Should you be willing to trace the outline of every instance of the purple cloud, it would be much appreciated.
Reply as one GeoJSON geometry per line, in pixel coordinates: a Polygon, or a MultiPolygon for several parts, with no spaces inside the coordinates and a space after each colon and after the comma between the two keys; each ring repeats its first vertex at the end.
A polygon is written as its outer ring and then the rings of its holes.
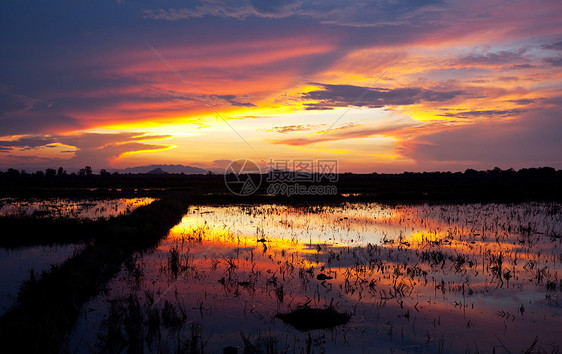
{"type": "Polygon", "coordinates": [[[312,84],[322,86],[323,90],[317,90],[304,93],[301,97],[305,100],[312,100],[317,102],[305,104],[307,110],[330,109],[338,107],[344,107],[353,106],[357,107],[380,108],[386,106],[399,106],[417,104],[423,102],[444,102],[450,100],[464,92],[459,90],[443,91],[438,91],[415,87],[391,89],[362,87],[350,85],[343,85],[321,84],[314,83],[312,84]]]}

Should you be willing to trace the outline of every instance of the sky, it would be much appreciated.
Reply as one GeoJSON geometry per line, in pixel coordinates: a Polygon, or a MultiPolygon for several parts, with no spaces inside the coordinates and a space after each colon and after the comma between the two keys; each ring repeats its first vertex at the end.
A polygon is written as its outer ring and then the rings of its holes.
{"type": "Polygon", "coordinates": [[[211,0],[157,1],[104,0],[63,2],[22,0],[0,2],[0,169],[15,168],[29,171],[46,168],[92,166],[95,171],[153,164],[180,164],[217,170],[238,159],[249,159],[264,167],[279,161],[337,160],[339,172],[463,171],[467,169],[516,168],[548,166],[562,169],[562,1],[522,1],[392,0],[366,1],[307,0],[303,1],[211,0]]]}

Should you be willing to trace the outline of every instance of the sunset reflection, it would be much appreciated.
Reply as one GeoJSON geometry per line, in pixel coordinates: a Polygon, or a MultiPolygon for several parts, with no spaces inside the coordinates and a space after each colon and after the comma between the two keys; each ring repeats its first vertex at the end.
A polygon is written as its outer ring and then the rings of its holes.
{"type": "MultiPolygon", "coordinates": [[[[295,340],[304,340],[306,336],[275,318],[275,314],[287,312],[300,305],[319,307],[331,305],[352,315],[350,323],[329,335],[325,347],[356,351],[373,336],[380,339],[382,347],[391,347],[394,340],[407,347],[437,349],[442,346],[449,352],[463,352],[468,348],[487,351],[506,339],[515,347],[529,346],[538,335],[545,343],[556,338],[562,314],[558,305],[560,251],[562,222],[557,204],[485,205],[403,205],[391,206],[358,203],[324,207],[273,205],[239,206],[193,206],[153,253],[137,259],[135,267],[141,267],[143,275],[135,281],[157,299],[174,302],[207,331],[220,337],[223,343],[239,341],[238,326],[253,334],[267,327],[269,335],[289,336],[295,340]],[[545,318],[546,311],[554,316],[545,318]]],[[[118,280],[113,281],[111,296],[122,296],[132,289],[117,285],[125,281],[131,285],[131,272],[124,270],[118,280]]],[[[318,338],[325,335],[321,330],[312,334],[318,338]]]]}

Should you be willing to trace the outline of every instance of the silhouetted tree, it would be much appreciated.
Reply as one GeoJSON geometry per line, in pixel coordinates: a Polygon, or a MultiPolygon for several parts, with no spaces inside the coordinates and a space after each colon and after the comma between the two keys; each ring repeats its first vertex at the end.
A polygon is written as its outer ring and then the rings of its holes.
{"type": "Polygon", "coordinates": [[[45,175],[48,177],[52,177],[56,176],[56,173],[57,171],[53,169],[49,168],[47,170],[46,168],[45,175]]]}
{"type": "Polygon", "coordinates": [[[63,174],[67,174],[66,173],[63,168],[64,167],[59,167],[57,171],[57,176],[61,177],[63,174]]]}
{"type": "Polygon", "coordinates": [[[488,170],[486,171],[487,175],[492,176],[500,176],[502,173],[503,172],[502,169],[496,166],[492,170],[488,170]]]}
{"type": "Polygon", "coordinates": [[[553,176],[556,174],[556,170],[554,168],[550,167],[541,167],[539,170],[541,175],[544,176],[553,176]]]}
{"type": "Polygon", "coordinates": [[[8,169],[6,174],[10,176],[19,176],[20,174],[21,173],[17,170],[13,168],[10,168],[8,169]]]}
{"type": "Polygon", "coordinates": [[[85,172],[86,176],[91,176],[93,174],[92,169],[93,168],[89,166],[85,166],[85,172]]]}

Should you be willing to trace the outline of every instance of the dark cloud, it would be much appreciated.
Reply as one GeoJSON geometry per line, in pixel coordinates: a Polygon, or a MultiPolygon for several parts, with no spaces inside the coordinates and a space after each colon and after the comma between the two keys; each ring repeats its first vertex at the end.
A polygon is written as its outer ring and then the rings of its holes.
{"type": "Polygon", "coordinates": [[[559,106],[558,108],[561,110],[562,110],[562,96],[555,96],[543,100],[547,104],[551,104],[559,106]]]}
{"type": "Polygon", "coordinates": [[[465,56],[459,59],[459,63],[467,65],[499,65],[508,64],[516,62],[528,61],[522,56],[526,52],[526,48],[523,48],[517,51],[502,51],[483,54],[473,54],[465,56]]]}
{"type": "Polygon", "coordinates": [[[535,66],[530,64],[515,64],[517,65],[513,65],[509,67],[507,68],[509,69],[528,69],[535,68],[535,66]]]}
{"type": "Polygon", "coordinates": [[[534,99],[518,99],[514,100],[509,100],[506,102],[510,102],[515,103],[521,105],[529,105],[534,103],[537,101],[534,99]]]}
{"type": "Polygon", "coordinates": [[[7,92],[0,92],[0,117],[3,117],[10,113],[27,110],[33,107],[33,102],[31,98],[27,98],[23,96],[14,95],[7,92]]]}
{"type": "Polygon", "coordinates": [[[349,123],[328,129],[327,124],[321,124],[291,125],[274,127],[270,129],[260,129],[267,132],[274,132],[282,134],[286,134],[297,133],[301,132],[314,131],[320,133],[334,133],[336,132],[354,128],[361,126],[361,124],[350,122],[349,123]],[[321,131],[320,128],[327,128],[321,131]]]}
{"type": "Polygon", "coordinates": [[[425,166],[433,166],[445,163],[449,166],[470,166],[474,168],[483,168],[493,166],[500,166],[506,168],[512,167],[516,168],[547,165],[562,168],[562,141],[560,137],[562,130],[562,122],[559,108],[548,110],[534,110],[508,121],[500,120],[490,120],[476,124],[460,126],[443,131],[419,136],[412,140],[404,142],[402,148],[398,150],[401,154],[416,161],[425,166]]]}
{"type": "Polygon", "coordinates": [[[312,127],[303,125],[288,125],[290,126],[274,127],[269,131],[273,131],[278,133],[285,134],[297,132],[308,131],[312,129],[312,127]]]}
{"type": "MultiPolygon", "coordinates": [[[[87,164],[94,166],[98,166],[105,167],[109,166],[111,160],[116,158],[122,154],[128,152],[158,150],[169,148],[169,145],[149,143],[145,141],[155,141],[162,140],[172,137],[169,135],[156,135],[132,132],[130,133],[102,134],[100,133],[85,133],[70,135],[59,135],[47,136],[39,135],[22,137],[11,141],[0,141],[0,152],[9,152],[14,150],[25,151],[40,147],[50,147],[56,143],[74,147],[77,150],[66,150],[61,153],[72,153],[75,155],[70,159],[65,161],[65,165],[69,165],[73,167],[78,167],[87,164]]],[[[41,160],[55,162],[61,160],[58,158],[41,158],[41,160]]],[[[32,160],[30,156],[18,156],[17,158],[32,160]]]]}
{"type": "MultiPolygon", "coordinates": [[[[526,110],[520,109],[510,109],[506,110],[484,110],[466,111],[453,113],[451,112],[439,114],[436,116],[455,118],[464,119],[468,119],[476,117],[502,117],[517,116],[527,111],[526,110]]],[[[519,101],[525,101],[524,99],[519,101]]]]}
{"type": "Polygon", "coordinates": [[[282,145],[301,146],[309,145],[315,143],[327,142],[358,138],[365,138],[377,135],[386,135],[403,130],[417,127],[422,124],[413,120],[397,120],[395,121],[389,121],[381,122],[373,126],[363,127],[359,124],[351,123],[335,129],[326,130],[321,134],[315,136],[283,139],[273,141],[274,144],[282,145]]]}
{"type": "Polygon", "coordinates": [[[10,150],[18,148],[24,150],[28,150],[34,148],[51,144],[57,141],[53,139],[48,137],[43,137],[39,136],[35,137],[31,136],[32,137],[23,137],[19,139],[15,140],[5,141],[0,141],[0,147],[10,150]]]}
{"type": "Polygon", "coordinates": [[[171,138],[171,135],[163,135],[147,134],[140,132],[123,132],[121,133],[110,134],[92,133],[84,133],[73,135],[64,135],[53,138],[57,142],[67,145],[80,147],[88,149],[99,149],[104,147],[120,145],[124,142],[138,142],[171,138]]]}
{"type": "Polygon", "coordinates": [[[270,129],[263,129],[263,131],[270,132],[274,132],[284,134],[286,134],[298,132],[310,131],[321,126],[323,126],[326,124],[315,125],[309,124],[305,124],[307,125],[297,125],[277,126],[270,129]]]}
{"type": "MultiPolygon", "coordinates": [[[[98,109],[102,107],[123,111],[133,111],[139,106],[143,112],[150,112],[151,108],[146,107],[153,103],[162,104],[152,107],[156,115],[163,112],[187,111],[185,110],[191,107],[204,107],[206,104],[195,94],[191,92],[163,91],[151,89],[144,92],[130,93],[110,93],[97,95],[72,96],[64,98],[60,98],[53,101],[53,106],[63,110],[75,110],[86,111],[98,109]],[[124,105],[130,108],[123,109],[124,105]]],[[[251,107],[255,107],[255,105],[249,102],[243,102],[241,98],[235,95],[203,95],[202,97],[214,106],[251,107]]],[[[130,116],[131,121],[139,117],[130,116]]]]}
{"type": "Polygon", "coordinates": [[[562,50],[562,41],[558,41],[560,42],[557,42],[549,44],[544,44],[540,47],[543,49],[554,50],[562,50]]]}
{"type": "Polygon", "coordinates": [[[238,107],[256,107],[256,105],[252,103],[248,102],[241,102],[237,96],[233,95],[211,95],[208,97],[213,98],[217,98],[226,102],[231,106],[238,107]]]}
{"type": "Polygon", "coordinates": [[[549,64],[557,67],[562,66],[562,57],[553,57],[551,58],[545,58],[544,61],[549,64]]]}
{"type": "Polygon", "coordinates": [[[313,103],[304,103],[308,110],[327,109],[352,106],[358,107],[379,108],[386,106],[397,106],[417,104],[424,101],[438,102],[442,102],[450,100],[463,93],[461,90],[443,91],[437,91],[414,87],[393,89],[373,88],[348,85],[316,84],[313,85],[319,85],[324,89],[312,91],[302,94],[302,99],[317,101],[313,103]]]}
{"type": "Polygon", "coordinates": [[[144,10],[144,18],[158,20],[177,21],[177,20],[198,18],[209,16],[228,18],[245,19],[249,17],[276,18],[298,17],[306,19],[313,19],[319,22],[353,27],[380,26],[386,24],[398,24],[413,23],[426,25],[440,18],[444,1],[438,0],[406,0],[402,1],[382,0],[367,3],[359,0],[352,0],[344,2],[333,0],[314,1],[310,0],[305,1],[287,0],[268,1],[256,0],[245,1],[241,0],[228,0],[219,2],[210,0],[198,0],[189,7],[148,9],[144,10]]]}
{"type": "Polygon", "coordinates": [[[265,17],[282,17],[286,16],[293,11],[297,10],[299,5],[299,1],[293,0],[279,0],[273,1],[253,0],[248,1],[256,14],[265,17]]]}
{"type": "Polygon", "coordinates": [[[46,111],[42,112],[32,111],[28,111],[24,112],[18,112],[13,114],[9,114],[0,120],[0,131],[2,135],[36,134],[37,133],[51,132],[59,130],[77,130],[82,128],[82,125],[79,120],[62,113],[52,112],[46,111]]]}
{"type": "Polygon", "coordinates": [[[197,18],[201,18],[205,16],[210,16],[228,18],[234,18],[242,20],[254,14],[251,8],[242,4],[224,4],[213,3],[209,1],[201,1],[200,4],[191,8],[147,9],[143,10],[143,18],[148,19],[157,20],[174,21],[197,18]]]}
{"type": "MultiPolygon", "coordinates": [[[[125,89],[122,93],[113,89],[106,93],[102,91],[98,94],[88,94],[87,90],[82,92],[78,91],[70,93],[67,96],[49,100],[49,104],[23,96],[9,95],[0,95],[0,100],[7,104],[0,106],[0,131],[2,135],[25,134],[32,134],[62,129],[67,130],[84,128],[86,123],[93,125],[102,121],[114,119],[114,115],[119,115],[121,121],[133,121],[141,119],[160,119],[165,112],[183,112],[198,107],[205,107],[205,103],[193,93],[170,92],[153,89],[148,89],[143,92],[128,93],[125,89]],[[101,112],[96,121],[84,122],[79,113],[74,118],[64,112],[84,112],[90,116],[89,112],[101,112]]],[[[203,97],[215,107],[255,107],[255,105],[235,95],[207,95],[203,97]]]]}
{"type": "Polygon", "coordinates": [[[0,119],[8,117],[13,114],[21,113],[29,111],[34,111],[36,112],[41,110],[50,108],[53,103],[44,101],[31,97],[11,92],[8,86],[0,84],[0,119]]]}
{"type": "Polygon", "coordinates": [[[334,132],[341,131],[358,127],[362,126],[361,124],[352,122],[350,122],[343,125],[335,127],[330,128],[324,131],[325,132],[334,132]]]}

